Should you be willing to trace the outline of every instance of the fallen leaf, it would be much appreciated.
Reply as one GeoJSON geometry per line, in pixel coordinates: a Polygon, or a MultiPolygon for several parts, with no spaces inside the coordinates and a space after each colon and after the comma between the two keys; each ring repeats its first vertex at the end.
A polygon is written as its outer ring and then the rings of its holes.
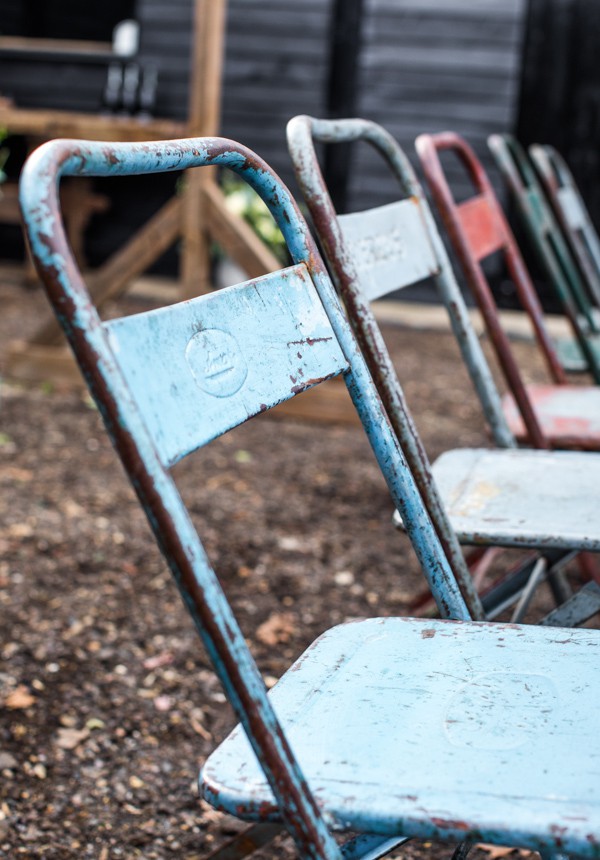
{"type": "Polygon", "coordinates": [[[205,740],[211,740],[212,736],[210,732],[203,726],[201,722],[197,717],[191,716],[190,719],[190,724],[193,730],[205,740]]]}
{"type": "Polygon", "coordinates": [[[13,538],[22,538],[31,537],[34,533],[31,524],[24,522],[19,523],[15,523],[9,526],[7,530],[8,535],[13,538]]]}
{"type": "Polygon", "coordinates": [[[145,669],[152,670],[172,663],[174,659],[173,653],[169,651],[164,651],[164,652],[148,658],[142,662],[145,669]]]}
{"type": "Polygon", "coordinates": [[[80,744],[89,737],[90,731],[86,728],[80,730],[73,728],[60,728],[57,734],[56,745],[62,749],[69,750],[75,749],[80,744]]]}
{"type": "Polygon", "coordinates": [[[480,843],[474,846],[486,852],[490,858],[490,860],[497,860],[513,855],[516,857],[529,857],[533,858],[539,856],[534,852],[529,850],[491,844],[480,843]]]}
{"type": "Polygon", "coordinates": [[[24,685],[20,685],[7,696],[4,703],[7,708],[15,710],[20,709],[25,709],[30,707],[36,702],[36,697],[32,695],[28,688],[24,685]]]}
{"type": "Polygon", "coordinates": [[[15,481],[19,483],[28,483],[33,479],[34,473],[30,470],[12,466],[5,466],[0,472],[1,476],[15,481]]]}
{"type": "Polygon", "coordinates": [[[257,628],[256,637],[262,643],[268,645],[275,645],[288,642],[295,631],[295,621],[293,613],[273,613],[267,620],[257,628]]]}
{"type": "Polygon", "coordinates": [[[248,463],[252,462],[253,458],[250,452],[245,450],[241,449],[235,452],[234,456],[235,462],[241,464],[248,463]]]}

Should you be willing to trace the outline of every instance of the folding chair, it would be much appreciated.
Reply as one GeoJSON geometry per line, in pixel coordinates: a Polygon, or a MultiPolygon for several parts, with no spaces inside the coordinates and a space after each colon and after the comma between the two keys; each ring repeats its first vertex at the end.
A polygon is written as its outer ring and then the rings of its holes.
{"type": "Polygon", "coordinates": [[[585,277],[595,301],[596,308],[600,308],[600,240],[578,188],[567,164],[561,155],[552,146],[535,144],[529,147],[529,154],[541,184],[549,201],[566,240],[585,277]]]}
{"type": "MultiPolygon", "coordinates": [[[[586,486],[590,468],[598,469],[599,456],[572,452],[548,453],[519,450],[503,416],[499,397],[429,207],[407,157],[392,136],[375,123],[359,119],[329,121],[300,116],[288,123],[288,143],[298,182],[308,206],[323,252],[387,411],[473,616],[481,618],[481,610],[498,611],[507,597],[506,585],[488,595],[483,606],[463,583],[470,580],[461,552],[455,550],[457,542],[471,545],[528,547],[539,550],[571,550],[597,547],[595,480],[586,486]],[[454,450],[446,453],[434,464],[432,473],[400,383],[369,302],[431,277],[447,309],[454,332],[498,446],[506,450],[454,450]],[[337,216],[322,175],[315,150],[315,141],[330,144],[363,141],[371,145],[387,162],[399,185],[399,201],[381,207],[337,216]],[[585,521],[586,538],[580,529],[585,521]],[[568,526],[565,515],[574,519],[568,526]]],[[[512,584],[516,598],[528,581],[526,567],[512,584]]],[[[590,614],[599,609],[597,588],[591,587],[590,614]]],[[[568,593],[551,578],[558,601],[566,600],[568,593]]],[[[533,568],[534,583],[542,565],[533,568]]],[[[519,603],[518,614],[524,610],[526,603],[519,603]]]]}
{"type": "Polygon", "coordinates": [[[566,376],[547,331],[541,306],[519,251],[485,171],[473,151],[463,139],[452,131],[434,135],[422,135],[417,138],[416,147],[433,197],[468,284],[478,304],[499,363],[511,393],[504,399],[503,408],[512,432],[518,440],[527,442],[537,448],[573,448],[591,450],[600,450],[600,389],[596,387],[574,386],[566,384],[566,376]],[[552,379],[552,384],[525,385],[506,334],[502,328],[498,310],[480,261],[496,252],[501,252],[522,305],[530,317],[535,337],[552,379]],[[453,197],[439,157],[439,151],[449,151],[460,161],[476,191],[474,196],[457,204],[453,197]]]}
{"type": "Polygon", "coordinates": [[[406,837],[483,840],[541,850],[547,858],[564,854],[597,857],[600,832],[598,701],[600,635],[594,630],[569,631],[470,622],[463,600],[310,235],[285,186],[252,152],[229,140],[210,139],[126,145],[65,141],[46,144],[30,158],[22,179],[22,206],[34,260],[125,468],[227,694],[242,725],[207,761],[201,775],[201,793],[218,808],[250,821],[284,822],[303,858],[377,857],[406,837]],[[461,622],[384,618],[344,624],[324,634],[268,694],[171,476],[170,467],[189,452],[272,405],[337,374],[342,374],[422,565],[445,614],[461,622]],[[57,210],[57,178],[62,175],[121,175],[221,164],[233,169],[261,194],[284,233],[294,264],[283,271],[157,311],[101,322],[68,248],[57,210]],[[341,849],[333,835],[338,831],[359,836],[341,849]]]}
{"type": "Polygon", "coordinates": [[[600,382],[600,323],[594,303],[592,289],[575,259],[526,153],[518,141],[510,135],[496,135],[488,137],[488,146],[509,190],[522,224],[538,260],[541,269],[562,306],[574,333],[574,338],[557,340],[555,345],[560,361],[566,370],[590,372],[596,383],[600,382]]]}

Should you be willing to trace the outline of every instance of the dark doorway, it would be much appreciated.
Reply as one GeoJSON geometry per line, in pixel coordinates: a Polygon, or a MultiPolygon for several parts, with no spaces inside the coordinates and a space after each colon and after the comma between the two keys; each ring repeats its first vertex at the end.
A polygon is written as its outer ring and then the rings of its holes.
{"type": "Polygon", "coordinates": [[[600,66],[597,55],[600,42],[600,4],[595,0],[529,0],[528,15],[523,58],[522,83],[518,116],[517,135],[523,144],[542,143],[554,145],[567,160],[589,208],[594,223],[600,227],[600,66]]]}

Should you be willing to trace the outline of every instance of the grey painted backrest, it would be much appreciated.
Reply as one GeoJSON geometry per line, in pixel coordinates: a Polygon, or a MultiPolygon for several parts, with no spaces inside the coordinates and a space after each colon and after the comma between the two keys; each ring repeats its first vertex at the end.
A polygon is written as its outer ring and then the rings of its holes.
{"type": "Polygon", "coordinates": [[[498,392],[472,323],[430,208],[408,159],[395,139],[382,127],[370,121],[359,119],[329,121],[299,116],[288,123],[288,144],[298,180],[309,207],[336,284],[344,299],[351,293],[359,294],[366,303],[431,276],[448,311],[452,327],[496,443],[500,447],[512,447],[516,444],[504,417],[498,392]],[[337,143],[363,140],[376,149],[387,163],[399,186],[400,201],[362,212],[338,216],[329,196],[316,155],[314,142],[337,143]]]}

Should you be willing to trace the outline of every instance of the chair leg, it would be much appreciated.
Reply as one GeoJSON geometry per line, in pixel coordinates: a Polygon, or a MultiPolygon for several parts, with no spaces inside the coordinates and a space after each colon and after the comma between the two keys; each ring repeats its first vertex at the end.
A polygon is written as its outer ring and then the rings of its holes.
{"type": "Polygon", "coordinates": [[[584,623],[600,611],[600,586],[594,582],[588,582],[566,602],[550,613],[541,620],[540,624],[548,626],[565,627],[577,627],[584,623]]]}
{"type": "Polygon", "coordinates": [[[539,557],[535,564],[525,587],[521,593],[516,607],[511,618],[511,623],[520,623],[524,616],[537,588],[541,581],[545,578],[548,566],[547,561],[544,557],[539,557]]]}
{"type": "Polygon", "coordinates": [[[476,844],[474,840],[470,839],[466,839],[457,845],[452,855],[451,860],[466,860],[467,857],[470,851],[474,846],[476,844]]]}
{"type": "Polygon", "coordinates": [[[399,836],[391,838],[373,834],[363,834],[349,840],[341,846],[341,852],[344,860],[379,860],[406,842],[410,841],[410,837],[399,836]]]}
{"type": "Polygon", "coordinates": [[[200,860],[239,860],[250,855],[273,840],[278,834],[284,831],[283,824],[253,824],[235,836],[208,855],[203,856],[200,860]]]}

